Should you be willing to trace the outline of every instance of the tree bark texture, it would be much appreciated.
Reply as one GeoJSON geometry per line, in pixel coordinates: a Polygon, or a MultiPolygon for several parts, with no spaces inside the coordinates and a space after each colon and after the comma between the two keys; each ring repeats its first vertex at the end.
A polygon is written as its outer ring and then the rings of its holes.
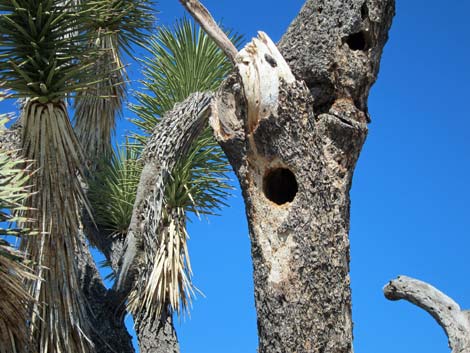
{"type": "Polygon", "coordinates": [[[290,352],[352,353],[352,329],[349,266],[349,194],[354,168],[367,134],[367,99],[370,88],[377,76],[380,58],[394,12],[394,1],[328,1],[308,1],[281,41],[280,48],[288,63],[263,33],[236,56],[237,73],[231,76],[217,94],[217,109],[211,119],[215,134],[235,170],[243,192],[251,239],[260,353],[290,352]]]}
{"type": "Polygon", "coordinates": [[[80,284],[88,305],[88,316],[91,321],[91,326],[93,330],[90,335],[94,345],[94,352],[99,353],[133,353],[134,349],[132,343],[132,338],[129,334],[123,320],[123,315],[119,315],[119,310],[123,307],[122,303],[118,302],[112,291],[106,289],[103,283],[95,263],[87,246],[84,234],[80,234],[83,244],[83,252],[77,255],[78,266],[80,273],[80,284]]]}
{"type": "Polygon", "coordinates": [[[161,320],[146,320],[141,323],[136,332],[138,337],[140,352],[153,353],[180,353],[176,332],[173,325],[172,316],[167,313],[163,314],[161,320]]]}

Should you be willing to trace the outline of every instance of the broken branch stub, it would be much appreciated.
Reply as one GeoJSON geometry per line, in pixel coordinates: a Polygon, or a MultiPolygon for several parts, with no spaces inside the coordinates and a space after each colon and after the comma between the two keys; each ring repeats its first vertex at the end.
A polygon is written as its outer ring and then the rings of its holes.
{"type": "Polygon", "coordinates": [[[229,59],[233,63],[235,63],[235,58],[238,52],[238,51],[234,45],[230,40],[225,33],[217,24],[208,10],[197,0],[179,0],[180,2],[191,15],[201,26],[204,30],[212,39],[225,54],[229,59]]]}
{"type": "Polygon", "coordinates": [[[405,276],[398,276],[398,278],[389,282],[383,289],[385,297],[390,300],[398,300],[403,299],[420,307],[431,315],[445,331],[449,341],[449,345],[453,353],[470,353],[470,323],[468,311],[462,311],[459,305],[452,299],[434,287],[424,282],[405,276]]]}

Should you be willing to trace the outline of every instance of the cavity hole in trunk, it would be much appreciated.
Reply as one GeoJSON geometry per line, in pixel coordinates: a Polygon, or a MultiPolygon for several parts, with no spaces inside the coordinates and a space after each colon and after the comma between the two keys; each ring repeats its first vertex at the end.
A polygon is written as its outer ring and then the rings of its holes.
{"type": "Polygon", "coordinates": [[[263,184],[263,190],[266,197],[271,201],[279,205],[285,204],[285,203],[293,201],[295,197],[298,190],[298,185],[295,176],[289,169],[285,168],[278,168],[270,170],[264,177],[263,184]]]}
{"type": "Polygon", "coordinates": [[[347,37],[346,42],[351,50],[356,51],[363,51],[367,50],[369,46],[367,40],[366,35],[364,31],[360,31],[360,32],[352,34],[347,37]]]}

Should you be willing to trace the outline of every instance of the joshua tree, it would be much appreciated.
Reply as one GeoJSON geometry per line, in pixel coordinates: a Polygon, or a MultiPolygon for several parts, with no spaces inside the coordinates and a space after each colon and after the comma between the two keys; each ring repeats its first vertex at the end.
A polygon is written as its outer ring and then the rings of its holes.
{"type": "MultiPolygon", "coordinates": [[[[191,281],[192,273],[186,242],[188,235],[186,231],[186,220],[188,212],[198,217],[212,215],[222,206],[230,188],[227,183],[228,163],[207,125],[201,135],[197,137],[184,157],[178,160],[166,186],[162,213],[163,221],[156,233],[159,237],[156,244],[150,238],[141,255],[144,266],[138,276],[140,281],[129,297],[129,307],[134,316],[140,346],[149,350],[153,347],[166,352],[177,350],[171,319],[173,311],[180,315],[187,310],[195,290],[191,281]],[[156,340],[148,333],[162,328],[162,339],[156,340]],[[168,339],[163,336],[164,331],[171,334],[168,339]]],[[[126,146],[126,152],[119,154],[91,185],[90,194],[93,208],[96,213],[96,222],[103,228],[112,232],[114,237],[125,237],[132,217],[132,211],[142,167],[141,153],[153,131],[159,128],[160,118],[178,102],[182,101],[195,91],[216,90],[232,67],[225,56],[205,33],[186,20],[181,20],[172,28],[162,27],[157,34],[150,39],[148,47],[150,56],[144,60],[144,91],[136,93],[138,102],[133,108],[138,118],[133,121],[139,130],[132,138],[133,143],[126,146]],[[111,204],[106,200],[115,200],[111,204]]],[[[112,267],[118,272],[118,265],[111,262],[112,267]]],[[[234,36],[233,40],[236,44],[240,37],[234,36]]]]}
{"type": "MultiPolygon", "coordinates": [[[[98,242],[117,275],[116,287],[105,295],[107,307],[117,308],[126,300],[137,321],[142,353],[177,350],[175,336],[171,330],[170,312],[183,310],[191,292],[190,269],[185,248],[185,212],[207,210],[192,193],[206,190],[196,183],[195,161],[209,149],[221,156],[205,131],[208,122],[239,179],[245,201],[252,246],[256,303],[261,352],[352,352],[352,328],[349,280],[349,191],[355,165],[366,136],[369,119],[367,104],[368,93],[377,76],[381,55],[394,14],[394,0],[308,0],[277,46],[263,32],[240,52],[197,0],[180,0],[227,57],[233,70],[223,82],[195,85],[184,91],[170,84],[179,50],[172,52],[170,41],[159,49],[158,38],[153,47],[157,65],[164,65],[172,75],[160,75],[148,68],[149,88],[159,92],[141,94],[136,108],[144,133],[130,149],[124,161],[114,160],[109,170],[117,177],[95,179],[112,192],[122,186],[120,175],[132,178],[134,192],[126,189],[125,201],[135,203],[122,212],[126,221],[113,223],[104,206],[94,201],[100,230],[121,234],[98,242]],[[211,148],[198,145],[205,137],[211,148]]],[[[42,286],[36,285],[37,299],[50,303],[52,298],[71,305],[55,312],[37,303],[41,316],[57,321],[66,330],[59,332],[57,325],[43,326],[50,334],[38,337],[40,350],[92,351],[79,328],[89,323],[82,309],[79,280],[73,259],[76,254],[85,254],[78,229],[80,207],[88,205],[80,183],[83,158],[70,126],[63,98],[71,91],[89,86],[86,74],[98,72],[95,65],[86,65],[96,58],[94,45],[87,45],[91,51],[76,48],[67,43],[90,43],[79,17],[55,1],[23,1],[19,6],[7,1],[1,2],[2,19],[0,23],[3,54],[0,58],[0,77],[19,96],[28,97],[23,114],[23,152],[26,158],[36,160],[39,171],[32,180],[39,193],[28,199],[27,204],[38,209],[36,226],[43,234],[40,242],[30,237],[25,247],[45,281],[42,286]],[[27,54],[23,44],[37,38],[35,56],[27,54]],[[39,34],[51,36],[47,43],[58,42],[57,46],[45,45],[39,34]],[[54,291],[53,283],[60,283],[66,290],[64,294],[54,291]],[[33,24],[42,24],[52,30],[40,28],[33,24]],[[39,265],[48,266],[47,274],[39,265]]],[[[406,277],[390,282],[385,291],[389,299],[408,299],[429,311],[445,328],[455,352],[468,352],[468,318],[455,303],[432,287],[406,277]]],[[[102,134],[94,135],[106,144],[112,125],[108,120],[102,134]]],[[[224,195],[212,195],[215,207],[224,195]]],[[[119,71],[120,63],[114,59],[113,68],[119,71]]],[[[111,96],[123,97],[117,90],[111,96]]]]}

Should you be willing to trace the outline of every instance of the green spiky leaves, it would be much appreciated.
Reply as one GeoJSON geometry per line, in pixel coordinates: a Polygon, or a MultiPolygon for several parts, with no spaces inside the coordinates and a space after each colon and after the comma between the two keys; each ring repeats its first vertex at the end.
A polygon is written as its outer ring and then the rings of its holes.
{"type": "Polygon", "coordinates": [[[130,55],[132,51],[131,46],[133,44],[142,45],[149,31],[151,31],[154,24],[155,19],[153,7],[155,4],[153,0],[92,0],[84,2],[86,7],[94,8],[99,7],[103,11],[91,11],[89,20],[87,24],[88,31],[96,33],[103,30],[116,33],[117,35],[117,44],[116,48],[123,50],[130,55]]]}
{"type": "Polygon", "coordinates": [[[125,148],[121,149],[116,153],[111,160],[95,177],[90,183],[89,198],[92,205],[96,222],[107,231],[114,235],[125,235],[129,226],[131,218],[135,200],[137,188],[142,170],[142,166],[138,159],[138,155],[135,149],[125,145],[125,148]]]}
{"type": "MultiPolygon", "coordinates": [[[[13,95],[17,97],[25,97],[38,100],[42,103],[53,102],[68,95],[72,92],[83,89],[92,81],[97,80],[96,76],[90,74],[89,68],[98,53],[88,49],[83,45],[87,42],[88,34],[82,30],[88,17],[87,13],[73,1],[51,0],[0,0],[0,81],[5,81],[7,87],[13,90],[13,95]]],[[[100,7],[96,6],[92,9],[97,12],[100,7]]]]}
{"type": "MultiPolygon", "coordinates": [[[[145,65],[143,82],[147,92],[137,92],[138,104],[133,107],[139,118],[133,121],[142,130],[142,135],[135,136],[141,141],[145,143],[145,137],[151,133],[164,113],[172,109],[175,103],[183,101],[192,93],[199,91],[213,91],[217,89],[221,82],[231,70],[232,66],[223,53],[217,46],[202,30],[187,19],[177,21],[173,28],[167,27],[161,27],[158,33],[150,39],[147,47],[151,56],[141,61],[145,65]]],[[[242,41],[240,35],[229,35],[236,46],[242,41]]]]}
{"type": "MultiPolygon", "coordinates": [[[[26,163],[23,160],[15,158],[14,153],[8,151],[0,150],[0,223],[9,225],[5,228],[0,226],[0,236],[20,236],[29,230],[16,227],[17,222],[25,223],[26,219],[18,216],[18,212],[25,209],[23,205],[25,200],[31,195],[31,188],[29,182],[31,171],[30,163],[26,163]]],[[[3,123],[0,119],[0,125],[3,123]]]]}

